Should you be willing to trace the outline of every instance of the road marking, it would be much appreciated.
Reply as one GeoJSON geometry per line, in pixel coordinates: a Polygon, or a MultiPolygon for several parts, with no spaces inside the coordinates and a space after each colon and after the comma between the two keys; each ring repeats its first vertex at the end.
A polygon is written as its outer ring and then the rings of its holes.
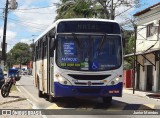
{"type": "Polygon", "coordinates": [[[142,104],[138,110],[148,110],[155,109],[155,105],[153,104],[143,104],[143,106],[142,104]]]}
{"type": "Polygon", "coordinates": [[[96,104],[83,104],[77,108],[76,107],[76,111],[89,111],[93,110],[93,109],[96,104]]]}
{"type": "MultiPolygon", "coordinates": [[[[39,101],[36,99],[35,98],[32,94],[27,91],[24,87],[20,86],[19,89],[21,87],[33,100],[37,102],[39,101]]],[[[19,85],[21,84],[17,82],[17,85],[19,85]]],[[[25,94],[24,95],[27,97],[25,94]]],[[[16,85],[16,87],[17,87],[17,86],[16,85]]]]}
{"type": "Polygon", "coordinates": [[[54,104],[50,106],[45,109],[62,109],[62,107],[60,107],[56,104],[54,104]]]}
{"type": "Polygon", "coordinates": [[[123,110],[127,104],[126,103],[116,102],[117,103],[112,103],[111,106],[105,111],[112,111],[123,110]]]}

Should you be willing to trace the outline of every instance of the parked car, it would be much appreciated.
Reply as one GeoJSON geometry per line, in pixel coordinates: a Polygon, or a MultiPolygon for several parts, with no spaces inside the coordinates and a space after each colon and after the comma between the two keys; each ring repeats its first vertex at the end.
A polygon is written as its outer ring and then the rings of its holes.
{"type": "Polygon", "coordinates": [[[0,89],[1,87],[5,81],[4,74],[3,75],[3,71],[0,67],[0,89]]]}

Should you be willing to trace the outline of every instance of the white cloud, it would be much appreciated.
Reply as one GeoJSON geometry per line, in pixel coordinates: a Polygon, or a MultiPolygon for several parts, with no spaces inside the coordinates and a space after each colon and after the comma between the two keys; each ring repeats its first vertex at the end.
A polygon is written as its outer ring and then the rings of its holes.
{"type": "MultiPolygon", "coordinates": [[[[40,31],[44,31],[54,20],[56,15],[55,10],[56,12],[56,7],[54,6],[52,7],[51,7],[40,9],[24,10],[15,10],[14,14],[15,14],[22,22],[23,20],[22,25],[29,29],[29,31],[34,32],[40,31]]],[[[36,2],[38,1],[36,0],[23,0],[23,1],[23,5],[19,6],[18,9],[26,9],[31,8],[35,8],[38,6],[34,6],[31,4],[36,2]]],[[[51,4],[47,6],[52,6],[53,4],[54,3],[60,1],[58,0],[49,0],[51,1],[46,1],[50,3],[51,4]]],[[[42,2],[46,0],[39,0],[38,2],[42,2]]],[[[18,0],[21,2],[22,0],[18,0]]],[[[41,7],[40,5],[39,7],[41,7]]]]}
{"type": "MultiPolygon", "coordinates": [[[[17,34],[17,33],[10,30],[7,30],[6,35],[6,42],[10,42],[11,40],[15,39],[15,38],[17,34]]],[[[0,41],[4,40],[3,39],[3,30],[4,29],[0,28],[0,32],[1,40],[0,41]]]]}
{"type": "Polygon", "coordinates": [[[31,44],[32,42],[33,41],[27,38],[24,38],[20,40],[20,42],[27,43],[27,44],[31,44]]]}
{"type": "Polygon", "coordinates": [[[7,29],[11,29],[10,30],[16,27],[16,25],[17,24],[13,23],[8,22],[7,25],[7,29]]]}
{"type": "Polygon", "coordinates": [[[123,21],[123,23],[128,19],[126,18],[130,18],[133,16],[129,14],[131,13],[130,12],[134,10],[134,8],[132,8],[124,6],[121,6],[116,9],[116,13],[115,14],[119,15],[114,19],[116,20],[120,23],[122,23],[123,21]],[[124,12],[124,13],[123,14],[123,12],[124,12]]]}
{"type": "MultiPolygon", "coordinates": [[[[7,51],[7,52],[11,49],[16,42],[15,37],[16,39],[17,33],[10,30],[7,30],[6,35],[7,51]]],[[[1,38],[0,36],[0,42],[3,42],[3,28],[0,28],[0,34],[1,38]]]]}
{"type": "MultiPolygon", "coordinates": [[[[10,11],[16,16],[11,19],[16,19],[18,20],[14,21],[16,23],[12,23],[9,19],[8,21],[7,32],[6,42],[8,43],[7,48],[7,53],[16,43],[21,42],[27,43],[29,44],[33,42],[29,40],[31,39],[23,38],[18,38],[19,36],[17,37],[18,34],[23,35],[19,33],[21,32],[16,32],[14,28],[19,29],[25,29],[27,34],[27,30],[28,28],[29,32],[35,32],[32,34],[39,32],[37,33],[44,31],[54,20],[56,15],[55,10],[56,12],[56,7],[55,6],[51,7],[45,8],[44,9],[26,10],[20,10],[16,12],[16,10],[14,11],[10,11]],[[24,12],[36,12],[34,13],[22,13],[24,12]],[[46,13],[53,13],[51,14],[44,14],[46,13]],[[40,13],[35,13],[38,12],[40,13]]],[[[41,7],[46,6],[52,6],[54,2],[55,3],[56,3],[60,0],[37,0],[17,0],[18,4],[18,9],[25,9],[41,7]],[[45,1],[46,5],[39,5],[40,2],[40,4],[45,1]]],[[[3,38],[3,30],[1,25],[0,30],[0,42],[2,42],[3,38]]]]}

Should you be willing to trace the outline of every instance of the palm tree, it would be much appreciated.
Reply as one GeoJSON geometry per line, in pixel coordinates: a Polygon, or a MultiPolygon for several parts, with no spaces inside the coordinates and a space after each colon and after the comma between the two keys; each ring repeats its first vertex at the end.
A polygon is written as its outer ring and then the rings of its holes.
{"type": "Polygon", "coordinates": [[[92,0],[61,0],[60,3],[56,4],[57,8],[57,13],[56,20],[62,18],[76,18],[89,17],[93,17],[94,13],[93,15],[93,9],[92,11],[91,7],[93,3],[92,0]]]}

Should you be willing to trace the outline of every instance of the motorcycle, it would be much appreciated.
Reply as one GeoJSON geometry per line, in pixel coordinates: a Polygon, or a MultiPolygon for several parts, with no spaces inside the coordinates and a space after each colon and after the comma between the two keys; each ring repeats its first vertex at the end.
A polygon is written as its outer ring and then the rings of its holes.
{"type": "Polygon", "coordinates": [[[8,73],[9,75],[9,80],[8,78],[2,86],[1,89],[1,94],[3,97],[7,97],[9,95],[12,85],[15,85],[17,80],[18,81],[19,81],[21,77],[19,75],[18,70],[9,69],[8,73]]]}

